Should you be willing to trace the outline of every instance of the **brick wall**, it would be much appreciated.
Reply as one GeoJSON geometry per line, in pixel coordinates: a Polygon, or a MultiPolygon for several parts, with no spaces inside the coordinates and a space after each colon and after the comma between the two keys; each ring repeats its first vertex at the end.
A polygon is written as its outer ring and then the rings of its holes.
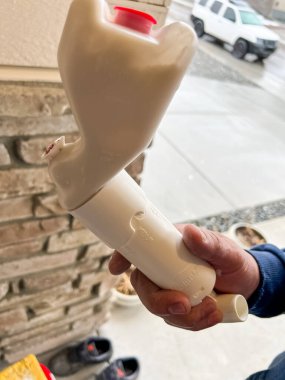
{"type": "MultiPolygon", "coordinates": [[[[65,212],[60,206],[53,186],[48,175],[46,164],[40,158],[43,149],[58,136],[65,135],[70,142],[77,138],[77,129],[63,90],[60,85],[8,83],[2,82],[0,86],[0,266],[0,357],[12,362],[31,352],[39,354],[84,336],[100,326],[108,317],[110,302],[110,291],[113,281],[107,270],[106,260],[110,254],[110,250],[76,220],[65,212]]],[[[144,159],[144,153],[127,168],[129,172],[139,183],[144,159]]]]}

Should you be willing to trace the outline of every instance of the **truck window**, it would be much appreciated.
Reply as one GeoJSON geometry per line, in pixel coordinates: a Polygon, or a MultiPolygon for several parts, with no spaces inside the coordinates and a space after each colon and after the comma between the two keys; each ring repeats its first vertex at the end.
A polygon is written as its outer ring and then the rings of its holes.
{"type": "Polygon", "coordinates": [[[240,11],[241,20],[243,24],[252,25],[262,25],[262,21],[261,20],[255,12],[249,11],[240,11]]]}
{"type": "Polygon", "coordinates": [[[208,1],[209,0],[200,0],[199,3],[199,5],[203,6],[207,6],[206,5],[208,1]]]}
{"type": "Polygon", "coordinates": [[[212,5],[210,9],[211,9],[212,12],[217,14],[217,12],[218,14],[222,6],[222,3],[219,1],[215,1],[212,5]]]}
{"type": "Polygon", "coordinates": [[[236,22],[236,15],[233,9],[229,7],[228,7],[225,12],[223,17],[233,22],[236,22]]]}

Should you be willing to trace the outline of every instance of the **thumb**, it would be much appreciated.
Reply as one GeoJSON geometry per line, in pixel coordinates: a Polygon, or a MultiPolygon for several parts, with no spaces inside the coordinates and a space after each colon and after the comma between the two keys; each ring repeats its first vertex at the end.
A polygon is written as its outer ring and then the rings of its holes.
{"type": "Polygon", "coordinates": [[[185,244],[192,254],[210,263],[215,269],[219,269],[223,272],[232,272],[240,267],[242,260],[242,250],[237,244],[225,236],[219,233],[200,228],[190,224],[191,225],[186,225],[183,231],[183,239],[185,244]]]}

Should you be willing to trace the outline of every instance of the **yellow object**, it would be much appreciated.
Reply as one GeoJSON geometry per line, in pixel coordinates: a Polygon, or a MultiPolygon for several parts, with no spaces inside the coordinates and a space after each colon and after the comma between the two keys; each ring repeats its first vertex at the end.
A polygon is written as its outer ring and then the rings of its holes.
{"type": "Polygon", "coordinates": [[[38,361],[34,355],[29,355],[20,361],[14,364],[0,372],[0,380],[46,380],[46,377],[42,370],[38,361]]]}

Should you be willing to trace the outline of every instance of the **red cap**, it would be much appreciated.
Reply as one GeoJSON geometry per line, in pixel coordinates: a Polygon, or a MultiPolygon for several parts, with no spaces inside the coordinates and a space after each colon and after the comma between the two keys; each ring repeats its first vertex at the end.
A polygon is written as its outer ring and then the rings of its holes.
{"type": "Polygon", "coordinates": [[[151,29],[153,25],[157,24],[155,18],[148,14],[138,10],[119,6],[113,7],[116,11],[114,22],[117,24],[133,29],[145,34],[150,34],[151,29]]]}
{"type": "Polygon", "coordinates": [[[40,364],[41,368],[45,375],[47,379],[48,380],[55,380],[54,376],[52,374],[46,366],[42,364],[40,364]]]}

